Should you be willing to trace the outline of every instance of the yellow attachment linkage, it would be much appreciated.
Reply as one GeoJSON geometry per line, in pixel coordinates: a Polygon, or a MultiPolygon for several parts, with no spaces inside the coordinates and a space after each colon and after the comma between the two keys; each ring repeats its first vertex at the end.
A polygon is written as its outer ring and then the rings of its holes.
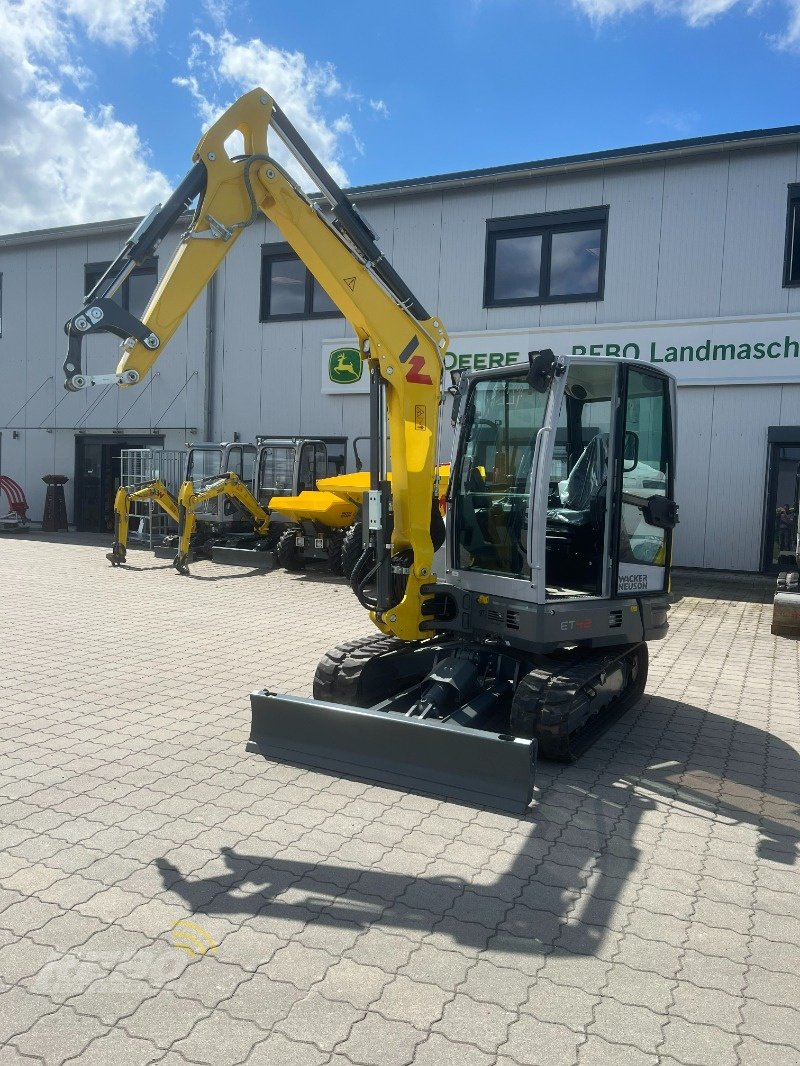
{"type": "Polygon", "coordinates": [[[179,493],[178,504],[179,543],[178,552],[173,564],[180,574],[189,574],[188,560],[192,536],[195,534],[197,526],[197,509],[203,504],[220,496],[224,496],[240,505],[252,518],[255,533],[264,537],[269,531],[270,525],[269,514],[263,509],[244,482],[233,472],[227,472],[199,492],[195,492],[193,483],[189,480],[183,484],[179,493]]]}
{"type": "Polygon", "coordinates": [[[122,485],[117,491],[114,504],[115,524],[115,538],[111,551],[106,556],[114,567],[125,563],[129,528],[130,504],[137,501],[153,501],[177,523],[178,519],[178,504],[163,482],[155,480],[132,491],[122,485]]]}

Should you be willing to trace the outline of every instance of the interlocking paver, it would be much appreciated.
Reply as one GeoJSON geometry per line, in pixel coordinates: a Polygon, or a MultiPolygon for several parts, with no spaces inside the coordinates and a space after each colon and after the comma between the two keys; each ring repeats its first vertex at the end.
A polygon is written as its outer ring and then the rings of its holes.
{"type": "Polygon", "coordinates": [[[417,1029],[403,1021],[389,1020],[376,1013],[368,1013],[363,1019],[355,1024],[347,1040],[336,1049],[352,1062],[369,1066],[406,1066],[412,1061],[416,1047],[426,1039],[426,1033],[417,1029]]]}
{"type": "Polygon", "coordinates": [[[25,1032],[15,1037],[13,1043],[23,1054],[41,1056],[46,1066],[54,1066],[73,1058],[79,1058],[94,1039],[105,1034],[105,1025],[100,1019],[79,1014],[69,1006],[63,1006],[54,1013],[41,1017],[25,1032]]]}
{"type": "Polygon", "coordinates": [[[698,1066],[732,1066],[738,1061],[736,1049],[739,1042],[738,1037],[713,1026],[696,1024],[677,1018],[670,1018],[664,1030],[664,1040],[660,1050],[664,1055],[671,1056],[682,1062],[690,1061],[698,1066]]]}
{"type": "Polygon", "coordinates": [[[308,692],[315,662],[337,635],[369,632],[363,613],[341,584],[321,575],[248,577],[209,563],[195,564],[196,581],[175,581],[144,552],[131,553],[138,570],[110,571],[99,548],[79,538],[3,541],[0,581],[25,573],[27,604],[2,645],[7,659],[0,683],[0,837],[8,846],[0,855],[0,980],[22,982],[0,994],[0,1033],[7,1038],[5,1062],[55,1060],[86,1035],[79,1062],[261,1062],[289,1066],[400,1064],[623,1066],[697,1064],[797,1062],[796,975],[800,970],[797,798],[800,684],[795,645],[769,636],[768,586],[695,577],[681,584],[667,639],[652,647],[647,697],[573,766],[539,765],[537,802],[525,820],[265,762],[244,754],[248,691],[267,682],[276,690],[308,692]],[[207,932],[217,950],[190,958],[170,942],[173,922],[185,917],[207,932]],[[237,632],[237,640],[185,640],[185,622],[200,610],[220,635],[237,632]],[[95,636],[105,628],[118,636],[106,655],[95,636]],[[52,629],[53,612],[70,616],[69,634],[52,629]],[[40,653],[45,625],[53,646],[40,653]],[[60,1052],[56,1019],[66,1021],[60,1052]]]}
{"type": "Polygon", "coordinates": [[[364,1017],[364,1011],[344,1002],[329,1000],[313,990],[292,1005],[285,1018],[275,1024],[275,1030],[289,1037],[298,1034],[305,1040],[325,1051],[332,1052],[336,1046],[346,1040],[355,1024],[364,1017]]]}

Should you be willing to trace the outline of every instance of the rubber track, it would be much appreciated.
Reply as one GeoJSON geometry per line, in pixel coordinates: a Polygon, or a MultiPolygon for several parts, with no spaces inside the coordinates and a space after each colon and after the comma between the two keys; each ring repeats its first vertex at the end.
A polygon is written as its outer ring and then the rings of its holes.
{"type": "Polygon", "coordinates": [[[359,686],[362,672],[367,663],[377,657],[388,654],[409,645],[395,637],[371,635],[338,645],[328,650],[317,666],[313,684],[313,698],[330,702],[359,706],[359,686]]]}
{"type": "Polygon", "coordinates": [[[592,653],[559,666],[555,672],[542,668],[535,668],[522,679],[515,694],[512,709],[511,731],[517,735],[533,736],[537,739],[539,756],[559,761],[572,761],[584,751],[628,709],[641,696],[647,676],[647,644],[627,646],[622,652],[619,648],[610,651],[592,653]],[[568,736],[554,737],[550,731],[540,728],[541,711],[545,707],[552,708],[562,706],[565,718],[572,712],[579,701],[590,702],[585,690],[597,679],[638,647],[643,647],[645,656],[644,665],[634,683],[601,711],[591,715],[583,725],[568,736]]]}

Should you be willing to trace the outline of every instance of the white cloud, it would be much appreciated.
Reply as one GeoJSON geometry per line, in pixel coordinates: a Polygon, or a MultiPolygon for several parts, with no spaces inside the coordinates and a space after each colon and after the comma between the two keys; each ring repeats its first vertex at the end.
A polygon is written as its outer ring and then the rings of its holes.
{"type": "Polygon", "coordinates": [[[658,128],[665,128],[672,132],[685,136],[689,135],[695,127],[700,117],[698,113],[692,110],[680,111],[669,109],[663,109],[650,114],[646,120],[648,124],[658,128]]]}
{"type": "Polygon", "coordinates": [[[65,0],[62,10],[80,22],[91,39],[107,44],[122,45],[131,49],[143,41],[151,39],[154,33],[154,24],[164,8],[165,0],[79,0],[65,0]]]}
{"type": "MultiPolygon", "coordinates": [[[[357,153],[363,150],[348,113],[333,113],[336,99],[359,103],[360,98],[342,85],[332,64],[311,62],[300,52],[289,52],[269,45],[258,38],[242,42],[226,29],[217,36],[197,31],[189,61],[189,77],[175,79],[176,83],[188,89],[195,101],[201,121],[208,126],[242,93],[259,85],[269,92],[337,182],[346,186],[348,179],[343,160],[346,146],[352,145],[357,153]]],[[[305,176],[292,167],[283,146],[275,140],[269,147],[277,160],[288,167],[296,179],[305,181],[305,176]]]]}
{"type": "Polygon", "coordinates": [[[0,165],[3,177],[3,195],[0,201],[0,233],[141,214],[170,191],[166,177],[151,168],[135,127],[119,121],[108,106],[93,112],[69,98],[69,91],[83,84],[90,76],[81,63],[75,37],[81,32],[107,43],[121,43],[130,48],[148,37],[163,0],[140,0],[135,12],[127,0],[112,0],[94,10],[85,0],[23,0],[0,0],[0,165]]]}
{"type": "MultiPolygon", "coordinates": [[[[659,15],[680,17],[691,26],[702,26],[738,7],[749,13],[765,6],[763,0],[572,0],[573,4],[597,23],[630,14],[638,10],[651,9],[659,15]]],[[[800,0],[779,0],[779,5],[787,12],[787,23],[783,32],[770,38],[773,44],[782,49],[800,48],[800,0]]]]}

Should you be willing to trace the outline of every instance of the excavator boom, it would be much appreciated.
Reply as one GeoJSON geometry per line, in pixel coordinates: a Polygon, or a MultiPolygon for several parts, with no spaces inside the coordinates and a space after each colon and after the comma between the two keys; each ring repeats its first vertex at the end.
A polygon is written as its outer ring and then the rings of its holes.
{"type": "Polygon", "coordinates": [[[362,599],[380,630],[410,641],[423,638],[424,609],[433,581],[434,536],[441,532],[433,502],[437,421],[443,358],[449,339],[441,322],[429,314],[379,250],[371,230],[269,95],[259,88],[243,96],[204,134],[194,154],[194,166],[168,202],[142,223],[79,312],[64,327],[71,341],[65,366],[66,388],[74,390],[109,381],[125,386],[140,382],[244,228],[262,212],[273,222],[356,331],[362,358],[369,367],[372,395],[370,515],[378,590],[374,600],[362,599]],[[199,199],[191,223],[140,321],[118,307],[111,297],[132,268],[148,256],[194,198],[199,199]],[[81,339],[94,332],[111,332],[123,338],[123,355],[114,375],[86,375],[81,362],[81,339]],[[269,131],[277,135],[316,186],[319,196],[312,201],[268,152],[269,131]],[[230,156],[225,144],[237,131],[244,140],[244,155],[230,156]],[[391,445],[392,482],[388,484],[388,440],[391,445]],[[388,439],[382,429],[384,408],[388,416],[388,439]]]}

